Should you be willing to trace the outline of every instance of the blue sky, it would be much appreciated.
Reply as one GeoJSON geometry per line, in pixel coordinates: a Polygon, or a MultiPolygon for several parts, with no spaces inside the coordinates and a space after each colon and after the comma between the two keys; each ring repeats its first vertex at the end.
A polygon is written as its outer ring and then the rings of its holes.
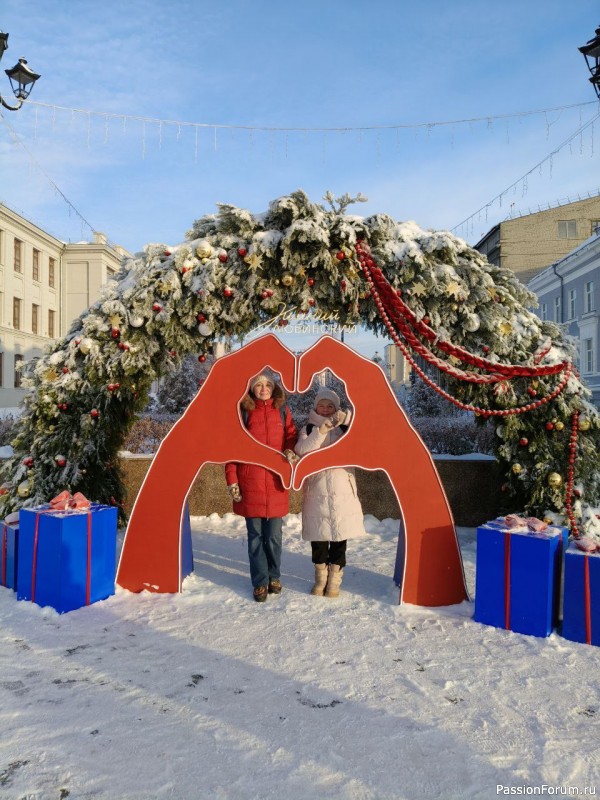
{"type": "MultiPolygon", "coordinates": [[[[357,214],[385,212],[400,220],[413,219],[423,227],[451,229],[523,175],[598,111],[597,104],[547,114],[448,126],[362,131],[356,129],[498,116],[523,111],[587,103],[596,100],[579,46],[592,37],[600,19],[597,0],[505,0],[501,4],[482,0],[419,0],[306,0],[302,2],[142,0],[31,0],[4,0],[0,9],[0,29],[11,33],[1,68],[11,67],[21,55],[42,75],[30,98],[34,103],[0,120],[0,200],[64,240],[89,239],[90,231],[57,193],[52,180],[90,225],[134,252],[153,240],[176,245],[194,220],[224,201],[260,212],[276,197],[302,187],[315,201],[326,193],[362,192],[370,201],[355,208],[357,214]],[[193,127],[135,121],[133,116],[193,123],[282,128],[347,128],[346,132],[297,132],[219,129],[193,127]],[[103,113],[122,115],[129,119],[108,119],[103,113]],[[78,113],[52,106],[100,113],[78,113]]],[[[458,232],[472,242],[506,215],[600,189],[600,124],[596,124],[504,197],[458,232]]],[[[1,74],[0,92],[11,93],[7,79],[1,74]]]]}

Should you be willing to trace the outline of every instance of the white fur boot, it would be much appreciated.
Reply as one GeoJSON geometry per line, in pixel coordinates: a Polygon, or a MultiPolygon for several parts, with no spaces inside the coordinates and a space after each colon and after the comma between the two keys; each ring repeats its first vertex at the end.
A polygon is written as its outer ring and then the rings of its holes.
{"type": "Polygon", "coordinates": [[[340,587],[342,582],[343,570],[339,565],[331,564],[330,563],[329,568],[327,583],[324,596],[332,598],[338,597],[340,593],[340,587]]]}
{"type": "Polygon", "coordinates": [[[323,596],[327,582],[328,574],[328,564],[315,564],[315,582],[310,592],[312,595],[319,596],[323,596]]]}

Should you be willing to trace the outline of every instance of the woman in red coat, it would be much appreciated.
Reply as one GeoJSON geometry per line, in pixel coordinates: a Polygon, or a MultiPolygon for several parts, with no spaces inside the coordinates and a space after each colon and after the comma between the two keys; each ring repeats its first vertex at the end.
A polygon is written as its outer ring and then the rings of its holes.
{"type": "MultiPolygon", "coordinates": [[[[263,467],[252,464],[230,463],[226,465],[226,481],[233,500],[233,512],[246,518],[250,572],[254,599],[259,602],[265,602],[268,593],[280,594],[281,590],[280,571],[282,544],[282,517],[289,512],[289,492],[284,489],[279,476],[263,467]]],[[[260,442],[283,452],[291,462],[296,459],[293,449],[297,440],[297,432],[289,410],[285,403],[285,392],[269,375],[261,374],[251,379],[249,393],[243,398],[241,405],[244,424],[253,437],[260,442]]]]}

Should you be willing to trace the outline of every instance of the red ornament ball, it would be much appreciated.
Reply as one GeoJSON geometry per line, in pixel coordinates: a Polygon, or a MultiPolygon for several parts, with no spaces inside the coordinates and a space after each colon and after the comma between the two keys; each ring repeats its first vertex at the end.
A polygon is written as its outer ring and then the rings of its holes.
{"type": "Polygon", "coordinates": [[[482,349],[484,353],[488,353],[490,351],[490,347],[486,345],[485,344],[482,348],[482,349]]]}
{"type": "Polygon", "coordinates": [[[342,290],[345,290],[347,285],[345,280],[341,280],[340,282],[340,286],[342,290]]]}
{"type": "Polygon", "coordinates": [[[225,263],[228,259],[228,257],[227,253],[220,253],[218,256],[218,258],[221,263],[225,263]]]}
{"type": "Polygon", "coordinates": [[[308,278],[307,282],[310,287],[314,286],[315,282],[314,278],[308,278]]]}
{"type": "Polygon", "coordinates": [[[549,421],[545,423],[545,429],[548,431],[553,431],[555,426],[554,423],[549,421]]]}
{"type": "Polygon", "coordinates": [[[22,464],[28,468],[32,467],[34,462],[33,458],[31,456],[27,456],[29,457],[24,458],[22,464]]]}
{"type": "Polygon", "coordinates": [[[245,247],[239,247],[237,251],[239,256],[243,258],[246,256],[248,251],[247,250],[245,247]]]}
{"type": "Polygon", "coordinates": [[[206,360],[206,355],[202,354],[199,357],[198,355],[198,360],[200,363],[204,363],[206,360]]]}
{"type": "Polygon", "coordinates": [[[62,373],[65,374],[69,373],[69,369],[67,367],[63,367],[62,369],[62,373]]]}
{"type": "Polygon", "coordinates": [[[533,397],[537,396],[537,390],[532,387],[528,387],[527,392],[531,397],[533,397]]]}
{"type": "Polygon", "coordinates": [[[228,287],[225,287],[223,290],[223,295],[227,298],[231,298],[233,295],[233,290],[228,287]]]}
{"type": "Polygon", "coordinates": [[[519,445],[525,447],[530,443],[526,437],[523,437],[519,439],[519,445]]]}
{"type": "Polygon", "coordinates": [[[261,293],[261,297],[264,299],[268,298],[269,296],[268,292],[265,290],[264,289],[261,293]]]}
{"type": "Polygon", "coordinates": [[[162,306],[160,303],[156,302],[154,303],[153,304],[152,308],[155,312],[159,312],[162,310],[162,306]]]}
{"type": "Polygon", "coordinates": [[[62,468],[63,467],[66,465],[66,460],[63,458],[57,458],[56,461],[57,465],[62,468]]]}
{"type": "Polygon", "coordinates": [[[111,330],[111,335],[113,339],[115,339],[119,337],[120,333],[119,329],[115,327],[114,326],[111,330]]]}
{"type": "Polygon", "coordinates": [[[336,254],[336,258],[340,261],[344,260],[345,258],[345,253],[342,251],[338,251],[336,254]]]}
{"type": "Polygon", "coordinates": [[[98,418],[99,414],[99,411],[96,409],[92,409],[90,412],[90,416],[95,419],[98,418]]]}
{"type": "Polygon", "coordinates": [[[266,289],[268,297],[272,297],[274,293],[272,289],[266,289]]]}
{"type": "Polygon", "coordinates": [[[205,322],[206,320],[206,318],[204,314],[200,313],[198,314],[197,315],[197,320],[200,322],[205,322]]]}

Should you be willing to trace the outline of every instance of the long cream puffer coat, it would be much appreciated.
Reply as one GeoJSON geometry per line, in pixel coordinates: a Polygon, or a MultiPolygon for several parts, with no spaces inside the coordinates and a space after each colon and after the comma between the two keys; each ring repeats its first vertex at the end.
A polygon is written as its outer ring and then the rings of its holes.
{"type": "MultiPolygon", "coordinates": [[[[324,470],[309,477],[305,482],[303,488],[302,521],[302,539],[310,541],[338,541],[365,536],[362,508],[357,493],[354,469],[348,468],[333,468],[324,470]]],[[[324,434],[319,433],[319,427],[325,418],[311,411],[308,424],[313,426],[310,434],[305,426],[301,432],[294,451],[301,456],[314,450],[334,444],[345,432],[346,426],[336,427],[324,434]]],[[[346,423],[350,420],[348,413],[346,423]]]]}

